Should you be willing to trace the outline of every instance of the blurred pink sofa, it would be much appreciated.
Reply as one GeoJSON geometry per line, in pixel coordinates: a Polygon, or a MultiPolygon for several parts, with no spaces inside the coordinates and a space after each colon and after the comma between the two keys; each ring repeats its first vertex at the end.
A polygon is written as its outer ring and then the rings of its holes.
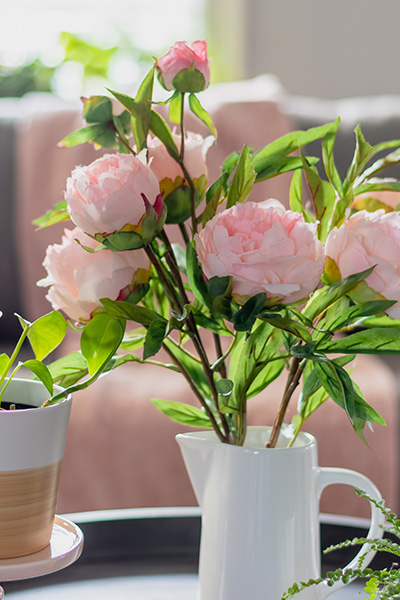
{"type": "MultiPolygon", "coordinates": [[[[91,388],[75,396],[61,479],[58,512],[71,512],[110,508],[192,505],[196,503],[173,435],[186,429],[170,421],[156,410],[150,401],[152,397],[190,402],[194,400],[184,380],[174,372],[131,363],[99,381],[91,388]]],[[[19,297],[7,286],[1,302],[8,304],[6,314],[9,325],[12,307],[31,320],[49,310],[44,290],[36,287],[36,281],[45,275],[41,265],[47,244],[60,242],[62,225],[35,233],[31,221],[62,199],[66,178],[75,165],[91,162],[98,154],[88,145],[66,150],[56,149],[57,142],[81,124],[80,104],[68,104],[48,95],[33,95],[17,100],[0,100],[0,126],[12,142],[13,154],[2,156],[13,195],[4,197],[9,209],[8,247],[14,246],[14,261],[8,273],[1,273],[4,281],[13,281],[19,297]]],[[[394,371],[381,358],[361,356],[356,361],[354,376],[370,403],[387,420],[387,427],[378,427],[368,435],[370,450],[355,435],[343,412],[330,400],[309,420],[306,429],[317,437],[321,465],[351,468],[362,472],[374,480],[392,508],[399,510],[398,451],[398,390],[394,371]]],[[[245,143],[257,149],[295,128],[309,127],[334,118],[340,104],[321,104],[319,112],[309,98],[310,111],[306,111],[307,99],[289,99],[275,77],[267,75],[248,82],[215,86],[203,95],[203,102],[210,111],[218,131],[218,140],[209,153],[210,179],[216,176],[224,158],[245,143]]],[[[366,516],[369,508],[349,490],[336,486],[324,492],[321,509],[326,512],[366,516]]],[[[264,393],[249,403],[249,422],[253,424],[270,424],[284,383],[280,378],[264,393]]],[[[291,177],[284,175],[256,186],[253,198],[275,197],[287,205],[291,177]]],[[[188,128],[205,132],[194,120],[189,119],[188,128]]],[[[75,340],[72,335],[63,351],[74,349],[75,340]]],[[[346,151],[352,140],[345,137],[341,142],[346,151]]],[[[345,113],[348,104],[340,107],[345,113]]]]}

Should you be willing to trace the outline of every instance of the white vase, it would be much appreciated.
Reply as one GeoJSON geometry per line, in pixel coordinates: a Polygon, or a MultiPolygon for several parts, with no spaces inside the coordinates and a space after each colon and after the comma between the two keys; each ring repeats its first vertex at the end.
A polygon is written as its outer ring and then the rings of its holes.
{"type": "MultiPolygon", "coordinates": [[[[288,448],[282,435],[276,449],[265,449],[269,428],[250,427],[243,447],[221,444],[212,431],[181,434],[177,437],[194,490],[202,512],[202,526],[199,571],[199,600],[279,600],[293,583],[320,576],[319,500],[323,488],[334,483],[343,483],[362,489],[375,499],[381,499],[379,491],[369,479],[354,471],[318,467],[316,440],[310,435],[302,432],[292,448],[288,448]]],[[[340,583],[332,587],[322,584],[302,591],[298,596],[300,600],[321,600],[340,587],[340,583]]],[[[371,504],[372,513],[369,537],[382,537],[380,525],[383,520],[380,511],[371,504]]],[[[375,555],[371,551],[365,564],[375,555]]],[[[355,566],[356,558],[347,566],[355,566]]],[[[359,553],[367,551],[367,547],[362,547],[359,553]]]]}
{"type": "Polygon", "coordinates": [[[26,404],[35,408],[0,411],[0,559],[26,555],[42,549],[49,543],[52,531],[56,504],[61,463],[63,457],[71,406],[70,398],[44,408],[39,408],[49,395],[41,382],[29,380],[13,379],[4,394],[3,401],[26,404]]]}

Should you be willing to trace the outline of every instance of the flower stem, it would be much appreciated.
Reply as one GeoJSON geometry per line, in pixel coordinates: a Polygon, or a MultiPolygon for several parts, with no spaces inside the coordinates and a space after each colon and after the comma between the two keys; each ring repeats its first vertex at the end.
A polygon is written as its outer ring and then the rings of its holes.
{"type": "Polygon", "coordinates": [[[268,448],[274,448],[278,440],[281,429],[287,408],[290,401],[295,390],[299,384],[301,376],[303,371],[303,367],[299,358],[295,357],[293,360],[291,368],[289,372],[288,378],[283,397],[271,432],[270,438],[265,446],[268,448]]]}
{"type": "Polygon", "coordinates": [[[229,431],[227,436],[225,430],[223,434],[214,416],[207,403],[204,399],[201,392],[196,385],[193,380],[189,373],[185,367],[168,347],[165,343],[163,347],[177,366],[182,374],[188,382],[190,387],[198,399],[201,405],[204,409],[212,425],[214,430],[221,442],[229,443],[229,431]]]}
{"type": "Polygon", "coordinates": [[[177,295],[175,290],[166,276],[162,268],[154,251],[150,244],[144,248],[144,249],[148,257],[155,268],[158,275],[165,289],[176,309],[180,313],[182,313],[182,305],[177,295]]]}
{"type": "Polygon", "coordinates": [[[181,111],[180,120],[181,142],[180,152],[179,159],[179,164],[183,172],[185,178],[189,185],[190,190],[191,194],[191,216],[192,230],[193,236],[197,231],[196,203],[197,192],[192,179],[188,171],[184,162],[185,139],[184,120],[184,99],[185,94],[181,92],[181,111]]]}
{"type": "MultiPolygon", "coordinates": [[[[197,327],[193,314],[189,313],[187,321],[189,329],[192,334],[192,340],[204,368],[205,373],[208,380],[216,408],[218,412],[225,434],[229,439],[230,434],[229,429],[225,415],[221,412],[218,399],[218,393],[215,385],[214,376],[202,341],[199,333],[197,327]]],[[[183,304],[189,304],[189,300],[187,296],[173,250],[168,237],[164,229],[163,229],[160,234],[166,248],[165,257],[167,264],[170,269],[175,283],[179,290],[183,304]]]]}
{"type": "Polygon", "coordinates": [[[179,226],[185,245],[186,245],[186,247],[190,240],[186,227],[184,223],[180,223],[179,226]]]}

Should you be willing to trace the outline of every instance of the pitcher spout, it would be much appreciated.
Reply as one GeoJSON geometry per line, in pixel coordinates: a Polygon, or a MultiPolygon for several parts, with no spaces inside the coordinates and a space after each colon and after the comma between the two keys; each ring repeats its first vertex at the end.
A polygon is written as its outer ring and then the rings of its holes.
{"type": "Polygon", "coordinates": [[[209,436],[211,432],[198,432],[198,434],[177,434],[176,439],[180,447],[187,471],[198,502],[200,507],[202,506],[213,463],[213,458],[217,439],[215,435],[215,440],[211,440],[209,436]]]}

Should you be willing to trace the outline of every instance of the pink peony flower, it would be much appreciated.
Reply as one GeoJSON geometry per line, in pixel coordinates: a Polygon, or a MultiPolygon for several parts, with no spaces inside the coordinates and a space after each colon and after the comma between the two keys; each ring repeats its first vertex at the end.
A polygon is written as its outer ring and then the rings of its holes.
{"type": "Polygon", "coordinates": [[[153,206],[158,204],[159,187],[157,179],[147,164],[143,163],[139,158],[131,155],[115,153],[105,155],[85,167],[77,167],[67,181],[67,188],[65,194],[69,214],[74,224],[90,235],[107,234],[120,231],[124,228],[129,231],[134,227],[139,225],[146,212],[145,199],[153,206]]]}
{"type": "Polygon", "coordinates": [[[50,245],[47,249],[43,264],[48,274],[47,277],[38,282],[38,286],[45,287],[50,286],[46,298],[52,305],[54,309],[61,309],[75,321],[87,322],[91,318],[93,311],[101,305],[100,298],[108,298],[114,300],[124,300],[138,284],[147,282],[150,265],[147,257],[143,250],[137,250],[129,252],[114,252],[110,250],[102,250],[93,254],[82,248],[75,240],[77,239],[83,244],[93,249],[98,245],[95,241],[84,234],[78,227],[72,230],[65,229],[61,244],[50,245]]]}
{"type": "Polygon", "coordinates": [[[217,215],[206,224],[204,228],[195,238],[199,258],[206,278],[232,276],[232,289],[234,295],[247,298],[262,292],[284,304],[295,302],[308,297],[318,286],[324,267],[324,255],[323,244],[315,237],[316,225],[306,223],[301,215],[286,209],[276,200],[271,199],[261,203],[248,202],[244,204],[237,204],[217,215]]]}
{"type": "Polygon", "coordinates": [[[386,312],[391,316],[400,320],[400,215],[397,211],[385,214],[385,210],[379,210],[372,213],[361,211],[353,215],[339,228],[334,228],[330,233],[326,242],[326,255],[335,262],[343,278],[376,265],[373,271],[365,280],[370,287],[388,300],[397,300],[396,304],[386,312]]]}
{"type": "Polygon", "coordinates": [[[168,90],[178,89],[183,92],[198,92],[203,90],[209,85],[210,77],[209,59],[207,57],[207,43],[203,40],[201,41],[196,41],[191,44],[183,41],[177,42],[170,48],[169,52],[157,60],[156,67],[159,73],[161,84],[168,90]],[[192,73],[185,71],[184,78],[178,85],[174,79],[182,70],[189,70],[193,64],[195,71],[192,73]],[[204,77],[198,77],[198,73],[204,77]]]}
{"type": "MultiPolygon", "coordinates": [[[[203,138],[200,134],[196,134],[192,132],[187,132],[185,139],[185,148],[184,161],[187,169],[192,179],[198,179],[203,176],[207,177],[206,154],[214,141],[214,137],[210,136],[203,138]]],[[[154,137],[149,137],[148,144],[148,156],[151,169],[157,178],[159,182],[167,179],[175,181],[177,177],[184,177],[182,170],[179,164],[170,156],[165,147],[159,139],[154,137]]],[[[181,135],[175,133],[173,136],[178,148],[180,148],[181,140],[181,135]]]]}

